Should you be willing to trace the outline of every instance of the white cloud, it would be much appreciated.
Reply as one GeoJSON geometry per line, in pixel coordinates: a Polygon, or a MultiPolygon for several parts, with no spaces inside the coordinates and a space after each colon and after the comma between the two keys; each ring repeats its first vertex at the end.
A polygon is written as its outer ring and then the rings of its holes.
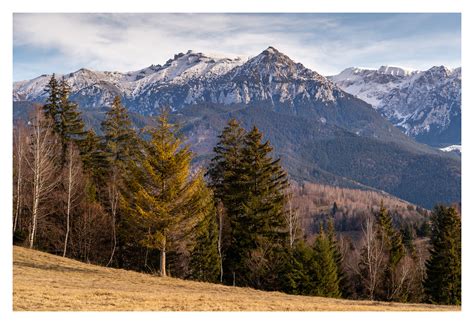
{"type": "MultiPolygon", "coordinates": [[[[425,51],[427,55],[435,49],[443,48],[460,50],[460,39],[454,38],[448,33],[434,37],[419,37],[389,38],[385,40],[374,40],[375,31],[373,27],[363,25],[349,26],[342,23],[336,16],[326,15],[238,15],[216,14],[14,14],[14,45],[33,53],[35,49],[53,50],[60,53],[48,62],[40,63],[31,56],[31,65],[41,65],[48,66],[52,69],[43,73],[53,72],[56,68],[72,66],[104,70],[131,71],[153,64],[162,64],[176,53],[191,49],[207,53],[252,56],[257,54],[271,44],[295,60],[323,74],[331,74],[339,72],[342,68],[362,62],[366,65],[369,60],[372,64],[389,60],[396,62],[410,62],[415,65],[430,64],[429,57],[410,59],[425,51]]],[[[25,72],[27,63],[23,62],[15,66],[15,71],[25,72]]],[[[391,18],[385,24],[396,24],[396,18],[391,18]]],[[[29,67],[30,72],[38,67],[29,67]]]]}

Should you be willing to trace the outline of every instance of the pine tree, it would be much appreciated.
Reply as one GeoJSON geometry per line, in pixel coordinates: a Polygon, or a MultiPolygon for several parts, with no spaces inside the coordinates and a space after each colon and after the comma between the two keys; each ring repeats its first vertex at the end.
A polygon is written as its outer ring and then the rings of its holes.
{"type": "Polygon", "coordinates": [[[272,149],[269,142],[262,142],[262,135],[255,126],[248,134],[242,129],[236,120],[231,120],[220,136],[219,141],[214,150],[215,156],[212,160],[208,174],[217,199],[223,203],[231,227],[230,241],[225,252],[225,260],[224,267],[227,271],[226,281],[239,284],[264,285],[264,277],[268,276],[263,269],[269,269],[270,257],[278,257],[276,251],[282,248],[286,241],[288,235],[284,217],[285,207],[285,191],[288,185],[287,175],[281,167],[279,160],[271,158],[272,149]],[[259,268],[254,267],[258,264],[259,268]]]}
{"type": "Polygon", "coordinates": [[[42,107],[46,117],[51,119],[53,126],[52,126],[55,133],[59,134],[60,131],[59,116],[61,100],[61,93],[59,83],[57,79],[55,78],[55,74],[53,74],[45,88],[45,92],[49,95],[46,100],[46,104],[42,107]]]}
{"type": "Polygon", "coordinates": [[[337,272],[339,283],[339,290],[342,296],[348,296],[348,287],[347,289],[348,284],[343,265],[343,257],[337,240],[336,233],[334,227],[334,222],[332,218],[328,221],[327,236],[328,241],[329,239],[330,247],[334,261],[337,267],[337,272]]]}
{"type": "Polygon", "coordinates": [[[124,194],[128,194],[129,190],[125,179],[133,179],[136,162],[141,159],[140,142],[134,130],[126,109],[121,103],[120,97],[115,97],[111,108],[106,114],[106,118],[101,124],[102,131],[104,135],[106,160],[108,168],[106,186],[104,196],[108,200],[106,204],[111,215],[112,237],[113,242],[111,256],[107,265],[111,264],[114,261],[116,249],[118,266],[122,268],[124,260],[124,245],[123,238],[128,234],[123,232],[124,221],[125,223],[123,208],[124,194]]]}
{"type": "Polygon", "coordinates": [[[241,214],[242,206],[242,202],[245,198],[245,188],[242,187],[241,174],[239,168],[242,162],[243,156],[243,140],[245,135],[245,131],[236,119],[231,119],[218,137],[219,141],[213,150],[215,155],[211,161],[207,174],[210,179],[210,185],[213,190],[216,203],[223,205],[225,211],[224,215],[230,224],[230,232],[226,241],[221,243],[223,255],[226,255],[223,261],[224,275],[224,281],[230,283],[234,281],[235,272],[238,266],[241,262],[239,251],[236,247],[239,241],[236,235],[238,226],[237,219],[237,215],[241,214]]]}
{"type": "Polygon", "coordinates": [[[213,205],[213,200],[208,198],[212,198],[208,189],[203,186],[201,190],[202,198],[204,204],[207,204],[207,211],[204,212],[204,217],[198,224],[195,230],[197,233],[196,243],[192,251],[191,256],[190,267],[191,271],[190,278],[201,281],[214,282],[218,282],[220,273],[220,259],[218,249],[218,227],[216,215],[216,211],[213,205]]]}
{"type": "Polygon", "coordinates": [[[105,186],[105,181],[107,166],[107,157],[105,152],[105,148],[103,144],[100,139],[92,129],[91,129],[86,132],[84,139],[81,144],[81,158],[83,166],[85,173],[89,175],[93,180],[97,188],[105,186]]]}
{"type": "Polygon", "coordinates": [[[435,207],[432,214],[432,227],[430,256],[426,264],[426,278],[424,282],[424,287],[428,302],[439,304],[450,304],[461,305],[461,220],[459,215],[453,207],[446,207],[441,205],[435,207]]]}
{"type": "Polygon", "coordinates": [[[160,271],[162,276],[166,276],[166,254],[176,242],[184,239],[190,234],[195,226],[209,210],[208,197],[202,197],[205,184],[201,173],[192,176],[190,168],[192,153],[186,145],[177,136],[178,131],[175,126],[169,123],[166,115],[161,115],[157,120],[158,126],[148,131],[151,138],[150,142],[145,146],[146,153],[142,164],[146,175],[135,196],[135,207],[134,214],[144,226],[148,229],[148,233],[141,242],[146,248],[160,250],[160,271]]]}
{"type": "Polygon", "coordinates": [[[69,100],[70,91],[70,87],[64,77],[59,83],[53,74],[45,90],[49,94],[46,103],[43,107],[46,116],[50,117],[53,122],[53,129],[59,137],[61,144],[61,156],[59,160],[61,169],[63,168],[66,162],[66,154],[67,148],[70,142],[74,142],[79,148],[84,136],[85,136],[84,125],[79,111],[77,105],[69,100]]]}
{"type": "Polygon", "coordinates": [[[381,202],[380,210],[377,215],[378,235],[379,239],[383,242],[384,252],[387,257],[387,260],[384,265],[384,272],[382,282],[382,289],[380,298],[390,300],[392,299],[396,284],[395,278],[397,266],[402,258],[405,254],[405,251],[403,246],[402,237],[399,231],[395,229],[392,222],[392,218],[381,202]]]}
{"type": "Polygon", "coordinates": [[[240,190],[236,187],[239,183],[239,172],[238,168],[242,161],[243,157],[243,142],[245,134],[245,130],[240,125],[236,119],[231,119],[218,137],[219,141],[213,150],[215,155],[211,161],[207,174],[211,181],[211,185],[216,199],[222,201],[229,214],[237,214],[241,208],[241,199],[239,196],[240,190]]]}
{"type": "Polygon", "coordinates": [[[279,282],[275,289],[291,294],[311,294],[314,288],[314,283],[308,270],[311,268],[311,263],[313,262],[314,254],[313,250],[302,240],[297,240],[292,249],[286,249],[286,253],[283,258],[283,260],[277,272],[277,277],[279,278],[279,282]]]}
{"type": "Polygon", "coordinates": [[[334,252],[331,247],[331,242],[327,235],[323,230],[322,225],[320,227],[320,231],[314,243],[314,255],[315,271],[314,275],[315,281],[315,285],[314,294],[321,296],[337,298],[341,296],[339,285],[338,267],[335,258],[334,252]]]}
{"type": "MultiPolygon", "coordinates": [[[[285,191],[288,185],[286,172],[281,168],[279,160],[271,157],[272,148],[268,141],[262,142],[263,135],[255,127],[246,134],[244,139],[243,158],[238,168],[241,204],[241,208],[237,215],[233,215],[233,227],[236,239],[235,246],[239,254],[240,263],[239,276],[245,281],[249,274],[259,269],[248,267],[248,262],[254,250],[258,248],[271,254],[272,249],[278,249],[286,243],[288,234],[285,222],[285,191]]],[[[262,273],[251,281],[260,283],[266,274],[262,273]]],[[[268,259],[262,253],[257,253],[257,258],[268,259]]]]}
{"type": "Polygon", "coordinates": [[[63,141],[63,145],[66,146],[70,142],[74,142],[80,149],[81,145],[81,142],[86,134],[83,121],[81,117],[81,114],[78,110],[78,105],[74,103],[69,100],[70,91],[70,87],[66,80],[65,81],[64,76],[59,85],[60,95],[60,121],[59,134],[63,141]]]}

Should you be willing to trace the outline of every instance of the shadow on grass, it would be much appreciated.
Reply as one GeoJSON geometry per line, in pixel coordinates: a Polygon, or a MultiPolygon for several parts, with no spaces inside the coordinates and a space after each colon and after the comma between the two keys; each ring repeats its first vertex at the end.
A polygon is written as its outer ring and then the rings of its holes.
{"type": "Polygon", "coordinates": [[[50,265],[40,264],[32,262],[22,261],[14,261],[14,263],[13,264],[19,267],[25,267],[44,270],[50,270],[62,272],[67,272],[86,273],[90,274],[93,273],[97,274],[101,272],[99,270],[85,269],[78,268],[61,265],[50,265]]]}

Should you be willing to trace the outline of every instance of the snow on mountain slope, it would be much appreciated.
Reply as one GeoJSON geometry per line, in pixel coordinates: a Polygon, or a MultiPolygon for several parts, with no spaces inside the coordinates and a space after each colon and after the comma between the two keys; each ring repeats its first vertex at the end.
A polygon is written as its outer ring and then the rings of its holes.
{"type": "Polygon", "coordinates": [[[448,152],[456,151],[460,153],[461,153],[461,145],[452,145],[447,147],[441,148],[440,149],[441,151],[448,152]]]}
{"type": "Polygon", "coordinates": [[[379,108],[385,96],[390,90],[403,84],[409,79],[415,76],[420,72],[401,68],[385,66],[381,66],[378,70],[353,67],[345,69],[339,74],[328,78],[346,91],[371,104],[375,109],[379,108]]]}
{"type": "MultiPolygon", "coordinates": [[[[181,53],[174,56],[174,58],[167,61],[163,66],[159,65],[152,65],[141,70],[124,73],[118,72],[109,72],[93,71],[86,69],[82,69],[65,75],[57,74],[58,79],[64,77],[71,87],[71,93],[75,93],[82,92],[82,95],[91,94],[95,94],[101,83],[107,87],[113,87],[128,97],[133,97],[141,94],[143,89],[147,86],[154,83],[167,84],[183,84],[191,79],[202,78],[211,78],[224,74],[235,67],[245,63],[244,57],[238,57],[233,59],[207,56],[201,53],[197,53],[190,50],[185,54],[181,53]]],[[[15,82],[13,86],[13,101],[43,101],[45,97],[44,89],[52,75],[43,75],[31,80],[15,82]]]]}
{"type": "Polygon", "coordinates": [[[426,71],[415,71],[393,67],[382,66],[378,70],[357,68],[350,68],[343,70],[340,74],[328,77],[344,90],[371,104],[378,111],[395,125],[403,129],[405,133],[423,142],[437,146],[460,143],[461,97],[461,68],[449,69],[443,66],[436,66],[426,71]]]}

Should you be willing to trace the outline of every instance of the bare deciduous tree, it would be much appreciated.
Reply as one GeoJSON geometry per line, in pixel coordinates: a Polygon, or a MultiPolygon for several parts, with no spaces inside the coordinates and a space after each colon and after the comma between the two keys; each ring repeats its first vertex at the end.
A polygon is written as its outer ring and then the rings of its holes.
{"type": "Polygon", "coordinates": [[[37,222],[41,215],[41,205],[48,196],[54,189],[58,180],[57,173],[57,169],[55,161],[56,155],[56,142],[52,130],[52,122],[45,117],[39,107],[35,111],[33,120],[29,123],[31,128],[31,134],[29,140],[29,144],[28,157],[26,161],[31,171],[32,179],[30,179],[32,186],[32,205],[31,209],[32,213],[31,225],[29,239],[29,247],[33,249],[37,226],[37,222]]]}
{"type": "Polygon", "coordinates": [[[82,168],[80,161],[79,153],[73,144],[68,144],[67,155],[67,162],[64,179],[65,183],[66,195],[66,231],[64,243],[63,253],[63,257],[67,256],[66,255],[69,235],[70,231],[71,215],[72,209],[76,207],[80,196],[80,188],[82,168]]]}
{"type": "Polygon", "coordinates": [[[380,278],[384,268],[383,267],[384,255],[383,244],[382,240],[378,238],[375,221],[372,216],[367,217],[362,230],[363,234],[362,239],[363,247],[359,264],[360,270],[360,274],[363,280],[366,289],[368,293],[368,297],[372,300],[374,299],[376,290],[380,282],[380,278]]]}
{"type": "Polygon", "coordinates": [[[290,248],[293,248],[294,243],[301,228],[301,221],[299,213],[297,209],[293,208],[293,204],[291,195],[289,194],[288,193],[287,200],[287,205],[288,209],[285,214],[285,220],[286,222],[289,235],[289,242],[290,248]]]}
{"type": "Polygon", "coordinates": [[[16,178],[15,185],[16,183],[15,194],[15,209],[13,225],[13,233],[15,233],[21,214],[22,197],[23,179],[24,170],[23,169],[25,151],[25,131],[22,124],[18,123],[15,128],[16,135],[14,138],[14,166],[16,178]]]}
{"type": "Polygon", "coordinates": [[[116,228],[118,204],[119,204],[119,189],[117,169],[116,171],[115,167],[112,171],[110,182],[108,186],[108,197],[111,215],[112,219],[111,218],[111,222],[113,245],[111,255],[109,260],[106,266],[109,266],[112,262],[114,257],[117,244],[117,232],[116,228]]]}
{"type": "Polygon", "coordinates": [[[218,232],[218,251],[220,262],[220,281],[222,284],[223,280],[223,265],[222,244],[223,224],[224,209],[223,205],[220,201],[216,209],[217,210],[218,220],[218,227],[219,225],[218,232]]]}

